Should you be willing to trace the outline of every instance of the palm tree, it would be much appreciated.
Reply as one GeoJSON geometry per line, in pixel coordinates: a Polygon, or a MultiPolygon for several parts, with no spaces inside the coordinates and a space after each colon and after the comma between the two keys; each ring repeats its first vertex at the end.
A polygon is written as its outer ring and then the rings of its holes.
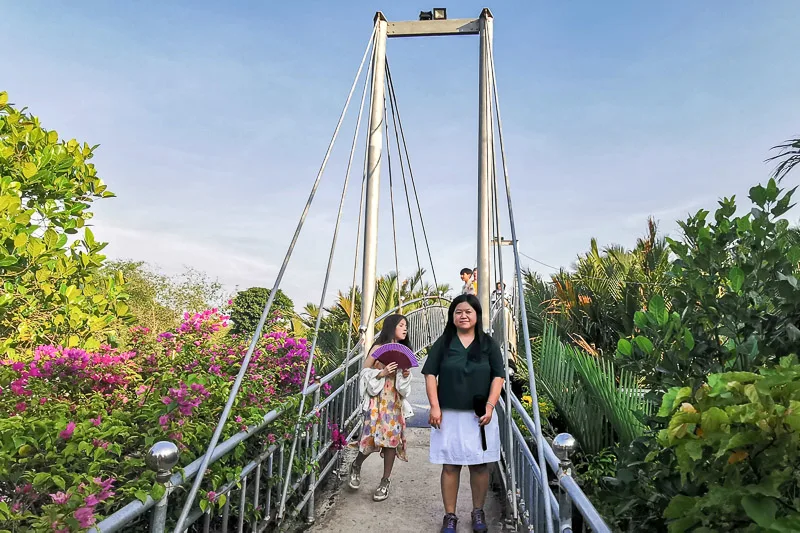
{"type": "MultiPolygon", "coordinates": [[[[339,291],[332,306],[324,310],[317,344],[319,353],[316,357],[320,364],[319,369],[323,371],[331,369],[340,363],[348,345],[348,333],[350,337],[350,346],[354,346],[359,340],[362,303],[362,295],[359,287],[351,287],[344,291],[339,291]],[[352,328],[348,331],[348,326],[352,322],[352,328]]],[[[435,289],[423,279],[425,271],[419,270],[409,277],[401,281],[398,288],[397,274],[392,271],[376,280],[375,305],[375,316],[378,317],[399,307],[401,302],[410,302],[425,295],[434,295],[440,292],[445,294],[449,289],[449,285],[440,285],[435,289]]],[[[313,331],[320,311],[317,305],[308,303],[301,314],[301,322],[306,336],[313,336],[313,331]]],[[[414,302],[403,305],[402,310],[405,313],[422,306],[424,302],[414,302]]],[[[382,322],[377,322],[376,330],[380,329],[382,322]]]]}
{"type": "Polygon", "coordinates": [[[642,310],[655,292],[661,293],[668,282],[667,276],[670,266],[669,249],[664,239],[658,235],[657,224],[649,218],[646,236],[639,239],[631,251],[615,244],[600,250],[596,239],[590,240],[590,251],[579,256],[572,271],[562,270],[553,276],[548,284],[529,271],[525,273],[525,300],[527,305],[529,329],[534,337],[542,334],[545,317],[555,323],[563,340],[568,340],[595,354],[615,350],[620,335],[629,335],[633,332],[635,311],[642,310]]]}
{"type": "Polygon", "coordinates": [[[782,144],[773,147],[773,150],[779,150],[778,154],[767,159],[766,162],[775,161],[779,161],[773,173],[774,178],[780,182],[796,165],[800,164],[800,138],[797,139],[791,139],[786,141],[782,144]]]}

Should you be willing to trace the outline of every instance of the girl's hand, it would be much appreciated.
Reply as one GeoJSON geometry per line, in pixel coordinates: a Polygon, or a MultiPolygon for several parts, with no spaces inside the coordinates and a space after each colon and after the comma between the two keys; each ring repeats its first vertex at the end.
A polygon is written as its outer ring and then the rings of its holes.
{"type": "Polygon", "coordinates": [[[408,378],[410,374],[410,370],[408,369],[403,369],[402,372],[403,377],[408,378]]]}
{"type": "Polygon", "coordinates": [[[440,428],[442,418],[441,409],[438,407],[431,407],[429,417],[429,423],[431,427],[438,429],[440,428]]]}
{"type": "Polygon", "coordinates": [[[394,374],[396,371],[398,366],[397,363],[392,362],[381,370],[379,374],[379,377],[387,377],[394,374]]]}
{"type": "Polygon", "coordinates": [[[479,418],[479,426],[485,426],[489,424],[492,418],[494,409],[491,404],[487,404],[486,408],[486,414],[479,418]]]}

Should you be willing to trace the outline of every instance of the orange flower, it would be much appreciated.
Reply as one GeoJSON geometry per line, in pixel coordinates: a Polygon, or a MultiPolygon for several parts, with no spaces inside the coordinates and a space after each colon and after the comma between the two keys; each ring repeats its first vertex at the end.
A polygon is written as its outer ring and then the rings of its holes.
{"type": "Polygon", "coordinates": [[[742,461],[748,457],[749,453],[745,451],[740,450],[732,453],[728,460],[728,464],[734,464],[742,461]]]}

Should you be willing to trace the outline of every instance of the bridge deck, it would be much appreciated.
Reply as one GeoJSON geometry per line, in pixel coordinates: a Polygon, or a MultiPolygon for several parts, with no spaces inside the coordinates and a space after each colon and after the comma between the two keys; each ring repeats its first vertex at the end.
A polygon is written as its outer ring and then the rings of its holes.
{"type": "MultiPolygon", "coordinates": [[[[352,491],[343,481],[338,492],[328,504],[311,531],[319,533],[351,533],[359,531],[375,531],[383,529],[399,533],[433,533],[440,530],[443,513],[440,489],[440,467],[428,462],[429,429],[411,427],[407,430],[409,463],[397,461],[394,468],[389,499],[383,502],[373,502],[372,494],[382,475],[382,459],[376,454],[366,460],[362,467],[362,485],[360,491],[352,491]]],[[[471,532],[470,513],[472,509],[468,469],[464,466],[462,473],[457,512],[459,519],[458,532],[471,532]]],[[[502,505],[497,495],[490,489],[485,507],[490,531],[502,531],[502,505]]],[[[347,464],[355,456],[353,451],[347,458],[347,464]]]]}
{"type": "MultiPolygon", "coordinates": [[[[398,533],[412,533],[435,532],[440,529],[443,513],[440,488],[440,466],[431,464],[428,459],[429,433],[428,419],[430,406],[426,396],[424,378],[420,372],[421,368],[412,369],[413,379],[410,399],[416,415],[407,421],[408,463],[397,460],[393,472],[389,499],[383,502],[373,502],[372,494],[382,475],[383,460],[376,454],[367,459],[362,467],[362,488],[356,492],[349,489],[344,482],[323,513],[311,531],[330,533],[349,533],[371,529],[369,524],[390,524],[389,529],[398,533]]],[[[471,531],[470,515],[472,504],[468,469],[464,467],[462,473],[458,503],[459,531],[471,531]]],[[[497,495],[490,488],[485,509],[491,531],[501,531],[502,521],[502,505],[497,495]]],[[[356,454],[353,450],[348,454],[345,464],[349,464],[356,454]]]]}

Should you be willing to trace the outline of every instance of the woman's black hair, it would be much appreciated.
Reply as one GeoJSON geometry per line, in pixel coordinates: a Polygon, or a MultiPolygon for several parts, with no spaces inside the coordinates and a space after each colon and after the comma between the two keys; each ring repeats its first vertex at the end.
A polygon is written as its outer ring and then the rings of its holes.
{"type": "MultiPolygon", "coordinates": [[[[393,342],[394,334],[397,327],[401,321],[405,320],[408,326],[408,322],[407,317],[399,313],[390,315],[384,319],[382,329],[374,341],[373,347],[393,342]]],[[[408,333],[405,339],[395,341],[410,348],[408,333]]]]}
{"type": "Polygon", "coordinates": [[[468,359],[474,361],[480,360],[482,352],[482,348],[485,342],[490,339],[482,329],[482,308],[480,302],[476,296],[469,294],[461,294],[453,299],[448,311],[448,320],[443,333],[443,342],[440,349],[447,353],[452,340],[457,334],[457,329],[454,322],[454,315],[456,307],[460,304],[465,302],[473,308],[476,314],[477,321],[474,329],[475,335],[475,340],[469,348],[468,359]]]}

